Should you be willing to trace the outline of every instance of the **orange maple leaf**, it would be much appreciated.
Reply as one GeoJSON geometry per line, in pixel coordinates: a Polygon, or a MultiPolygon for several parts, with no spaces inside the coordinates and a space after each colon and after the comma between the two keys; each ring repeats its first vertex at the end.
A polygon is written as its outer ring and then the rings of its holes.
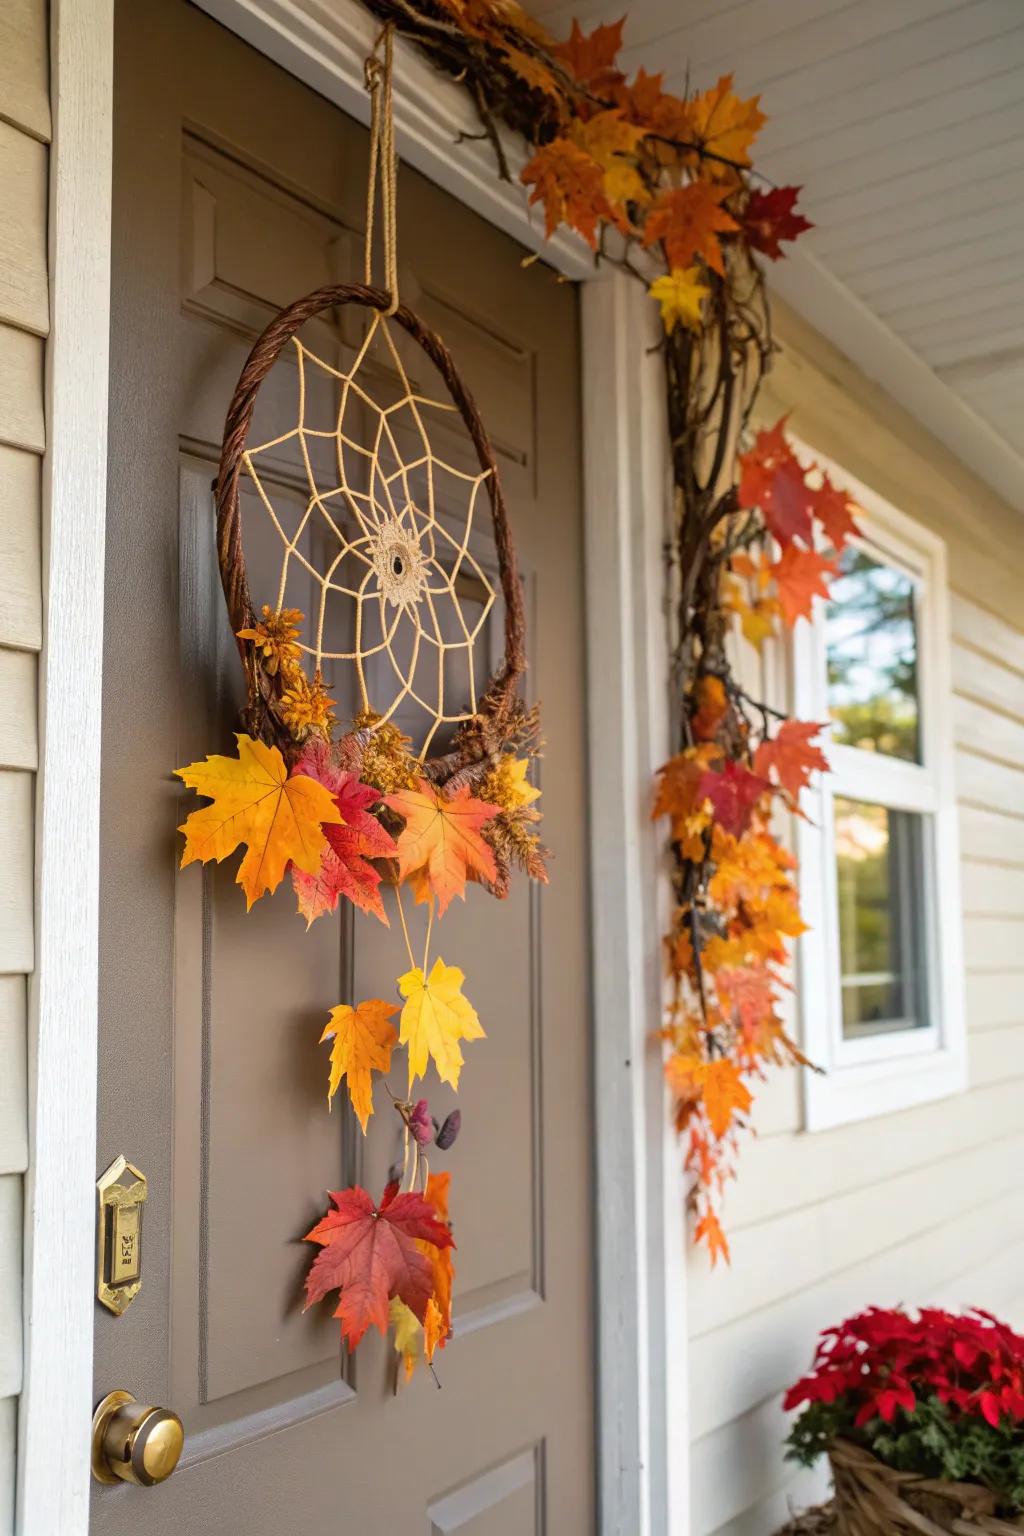
{"type": "Polygon", "coordinates": [[[305,774],[289,773],[279,749],[239,733],[237,758],[215,755],[175,771],[185,784],[213,802],[191,813],[179,829],[187,837],[180,867],[195,861],[221,861],[243,844],[247,849],[235,878],[245,892],[248,908],[267,891],[275,891],[290,863],[311,875],[318,872],[326,842],[324,825],[342,823],[343,818],[329,790],[305,774]]]}
{"type": "Polygon", "coordinates": [[[664,243],[670,266],[674,269],[686,269],[698,256],[716,273],[724,276],[724,261],[718,234],[736,231],[739,225],[720,205],[729,190],[700,181],[662,191],[645,219],[642,242],[648,247],[658,241],[664,243]]]}
{"type": "MultiPolygon", "coordinates": [[[[434,1288],[424,1321],[426,1360],[431,1361],[437,1347],[444,1348],[452,1332],[451,1319],[453,1280],[454,1276],[453,1247],[442,1248],[422,1240],[418,1245],[432,1266],[434,1288]]],[[[428,1175],[425,1199],[434,1211],[439,1224],[450,1230],[449,1209],[450,1172],[428,1175]]]]}
{"type": "Polygon", "coordinates": [[[813,740],[824,727],[817,723],[786,720],[780,726],[774,738],[762,741],[754,756],[754,770],[768,777],[772,771],[780,787],[795,801],[799,798],[800,791],[807,785],[813,772],[828,772],[828,759],[813,740]]]}
{"type": "Polygon", "coordinates": [[[617,99],[629,114],[632,120],[645,128],[652,126],[663,97],[663,73],[649,74],[642,66],[631,83],[622,85],[615,94],[617,99]]]}
{"type": "Polygon", "coordinates": [[[504,42],[500,47],[500,55],[511,71],[529,87],[539,92],[560,103],[564,94],[563,87],[548,66],[538,54],[531,53],[504,42]]]}
{"type": "Polygon", "coordinates": [[[444,914],[453,896],[464,898],[466,879],[473,876],[489,882],[497,879],[497,871],[492,851],[480,834],[480,828],[500,813],[500,807],[471,797],[468,786],[464,786],[449,799],[427,780],[418,779],[414,789],[400,791],[385,798],[385,804],[403,818],[406,824],[397,841],[400,880],[420,875],[418,899],[424,887],[437,898],[439,915],[444,914]]]}
{"type": "Polygon", "coordinates": [[[604,192],[605,169],[597,160],[572,139],[557,137],[539,148],[521,172],[521,181],[532,188],[529,204],[543,203],[546,235],[549,239],[560,223],[565,223],[578,232],[594,250],[597,246],[598,221],[618,219],[604,192]]]}
{"type": "Polygon", "coordinates": [[[695,696],[698,706],[691,717],[691,727],[695,736],[701,740],[708,740],[714,737],[729,707],[725,687],[721,678],[713,674],[704,674],[699,678],[695,690],[695,696]]]}
{"type": "Polygon", "coordinates": [[[776,582],[778,598],[785,621],[791,628],[799,617],[811,618],[814,597],[828,598],[829,592],[826,577],[838,574],[838,564],[813,550],[806,550],[792,544],[785,546],[779,561],[772,565],[771,570],[776,582]]]}
{"type": "Polygon", "coordinates": [[[719,1258],[723,1258],[727,1264],[731,1262],[731,1256],[727,1239],[718,1217],[714,1210],[708,1209],[698,1222],[694,1231],[694,1238],[697,1243],[703,1242],[707,1244],[712,1267],[716,1265],[719,1258]]]}
{"type": "Polygon", "coordinates": [[[752,1095],[744,1082],[736,1065],[730,1058],[722,1056],[706,1061],[695,1055],[675,1053],[666,1062],[665,1073],[669,1083],[680,1099],[697,1098],[702,1104],[713,1135],[720,1140],[730,1131],[735,1114],[749,1111],[753,1102],[752,1095]]]}
{"type": "MultiPolygon", "coordinates": [[[[574,139],[603,169],[603,191],[610,204],[620,205],[629,202],[648,202],[650,194],[633,158],[644,135],[644,130],[628,121],[620,107],[599,112],[584,121],[574,123],[572,129],[574,139]]],[[[622,223],[626,222],[625,215],[621,215],[622,223]]]]}
{"type": "Polygon", "coordinates": [[[378,998],[360,1002],[355,1008],[340,1004],[332,1010],[319,1042],[332,1041],[328,1097],[329,1106],[344,1076],[347,1081],[349,1097],[365,1136],[369,1117],[373,1112],[372,1089],[372,1071],[386,1073],[390,1067],[392,1051],[399,1035],[391,1020],[398,1008],[378,998]]]}
{"type": "Polygon", "coordinates": [[[622,46],[622,35],[626,17],[622,16],[617,22],[599,25],[588,35],[583,32],[578,22],[574,18],[570,37],[552,50],[556,58],[565,63],[575,79],[594,96],[607,94],[624,79],[616,64],[616,57],[622,46]]]}
{"type": "Polygon", "coordinates": [[[690,136],[706,155],[715,156],[705,168],[713,174],[728,177],[733,165],[746,166],[750,164],[749,148],[767,119],[759,108],[759,95],[743,101],[733,91],[733,76],[729,74],[721,77],[714,88],[694,96],[686,105],[690,136]]]}
{"type": "Polygon", "coordinates": [[[705,1064],[702,1095],[710,1126],[715,1136],[720,1139],[726,1135],[732,1126],[734,1115],[748,1112],[753,1102],[750,1090],[743,1081],[735,1063],[727,1057],[718,1057],[705,1064]]]}

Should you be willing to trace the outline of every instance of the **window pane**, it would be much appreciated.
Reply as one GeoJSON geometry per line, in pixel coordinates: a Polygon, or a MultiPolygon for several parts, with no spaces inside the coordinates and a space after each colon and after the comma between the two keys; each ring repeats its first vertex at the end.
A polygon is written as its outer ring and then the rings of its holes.
{"type": "Polygon", "coordinates": [[[834,804],[839,920],[843,1038],[918,1027],[928,1023],[923,938],[923,816],[890,810],[878,805],[837,797],[834,804]]]}
{"type": "Polygon", "coordinates": [[[862,550],[849,545],[841,558],[840,575],[833,584],[826,614],[826,640],[829,706],[835,742],[919,762],[918,659],[914,585],[907,575],[872,558],[862,550]]]}

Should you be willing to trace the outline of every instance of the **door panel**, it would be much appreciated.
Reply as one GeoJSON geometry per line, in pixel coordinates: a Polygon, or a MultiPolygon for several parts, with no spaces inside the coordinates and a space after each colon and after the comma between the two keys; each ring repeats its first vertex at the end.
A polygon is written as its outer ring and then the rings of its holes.
{"type": "MultiPolygon", "coordinates": [[[[458,1100],[431,1075],[424,1088],[438,1117],[459,1103],[464,1130],[448,1157],[456,1238],[455,1337],[435,1362],[442,1392],[425,1371],[397,1394],[394,1350],[374,1334],[348,1359],[328,1305],[303,1315],[301,1289],[311,1250],[299,1240],[325,1208],[325,1191],[357,1181],[379,1194],[398,1148],[398,1123],[381,1091],[366,1140],[345,1106],[326,1107],[327,1049],[316,1044],[331,1005],[390,992],[403,961],[397,933],[351,911],[305,929],[286,886],[245,914],[233,863],[177,873],[178,825],[191,806],[170,769],[228,746],[241,700],[240,674],[216,570],[211,489],[227,402],[252,339],[280,306],[316,285],[359,276],[366,158],[364,130],[181,0],[121,0],[117,32],[114,268],[104,745],[100,1160],[123,1152],[149,1176],[141,1294],[122,1319],[97,1314],[96,1397],[118,1387],[182,1413],[188,1441],[180,1470],[156,1490],[95,1489],[95,1536],[215,1531],[270,1536],[316,1521],[323,1530],[390,1536],[401,1530],[492,1536],[593,1532],[590,1104],[589,1099],[577,325],[574,292],[451,199],[403,169],[399,200],[403,298],[446,338],[492,432],[519,547],[530,630],[529,694],[543,699],[546,747],[539,771],[554,884],[546,891],[519,879],[503,903],[474,888],[435,931],[434,953],[460,966],[488,1037],[469,1046],[458,1100]]],[[[242,516],[255,599],[275,602],[281,546],[254,491],[245,489],[242,516]]],[[[262,390],[253,434],[262,441],[295,421],[299,370],[285,360],[262,390]]],[[[347,366],[364,333],[361,315],[318,319],[302,338],[330,367],[347,366]]],[[[283,522],[303,515],[302,482],[283,451],[260,465],[283,522]]],[[[466,473],[478,470],[466,436],[446,423],[430,435],[435,452],[466,473]]],[[[501,651],[501,605],[494,605],[474,644],[474,673],[487,675],[501,651]]],[[[481,514],[468,546],[481,571],[497,585],[493,540],[481,514]]],[[[307,379],[307,419],[331,415],[333,386],[322,374],[307,379]]],[[[319,587],[296,566],[285,601],[313,612],[319,587]]],[[[402,363],[428,393],[440,392],[426,360],[402,338],[402,363]]],[[[470,571],[458,583],[469,624],[481,615],[481,583],[470,571]]],[[[357,706],[351,671],[338,666],[330,690],[348,714],[357,706]]],[[[460,480],[442,476],[440,520],[460,514],[460,480]]],[[[385,357],[372,385],[381,400],[399,388],[385,357]]],[[[337,650],[352,617],[340,604],[327,620],[337,650]]],[[[415,430],[396,417],[396,441],[415,430]]],[[[408,701],[394,718],[412,728],[408,701]]]]}

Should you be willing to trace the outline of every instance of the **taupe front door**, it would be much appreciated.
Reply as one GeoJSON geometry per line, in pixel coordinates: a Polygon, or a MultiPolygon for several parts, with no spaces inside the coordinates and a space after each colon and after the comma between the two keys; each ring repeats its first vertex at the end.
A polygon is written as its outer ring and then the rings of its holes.
{"type": "MultiPolygon", "coordinates": [[[[487,421],[497,449],[521,557],[530,624],[530,692],[543,700],[546,748],[541,767],[545,836],[555,853],[549,890],[518,883],[505,903],[476,889],[443,920],[445,958],[461,964],[488,1038],[469,1046],[460,1094],[463,1134],[448,1158],[457,1244],[455,1337],[436,1362],[441,1391],[425,1371],[395,1395],[391,1343],[371,1334],[347,1360],[328,1306],[302,1314],[302,1281],[312,1250],[298,1240],[325,1208],[325,1192],[358,1181],[379,1194],[396,1148],[395,1117],[379,1108],[365,1145],[346,1109],[326,1112],[327,1051],[316,1043],[330,1006],[393,991],[397,940],[370,918],[324,918],[307,933],[285,885],[247,916],[230,867],[179,870],[176,826],[194,803],[171,776],[176,766],[230,747],[240,683],[214,562],[211,487],[226,404],[251,342],[277,308],[320,284],[358,277],[367,136],[357,125],[182,0],[119,0],[116,63],[114,265],[103,759],[100,1168],[122,1152],[149,1177],[140,1294],[121,1319],[97,1310],[95,1396],[120,1388],[181,1414],[188,1439],[183,1461],[169,1481],[153,1489],[93,1486],[95,1536],[289,1536],[294,1533],[593,1536],[594,1516],[591,1110],[589,1100],[577,295],[541,265],[523,269],[518,247],[416,175],[402,171],[399,200],[403,295],[446,339],[487,421]]],[[[351,354],[344,322],[325,320],[317,344],[338,359],[351,354]]],[[[455,1099],[431,1077],[432,1109],[445,1114],[455,1099]]]]}

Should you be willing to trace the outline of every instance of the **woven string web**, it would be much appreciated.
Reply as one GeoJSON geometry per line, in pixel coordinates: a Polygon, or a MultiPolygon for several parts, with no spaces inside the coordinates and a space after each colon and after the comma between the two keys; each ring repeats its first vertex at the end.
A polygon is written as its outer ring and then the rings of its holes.
{"type": "MultiPolygon", "coordinates": [[[[290,575],[306,574],[319,594],[299,643],[317,673],[329,662],[353,668],[361,712],[377,715],[376,727],[415,704],[423,712],[421,759],[439,728],[466,720],[478,711],[478,690],[489,679],[477,676],[475,645],[496,598],[491,581],[469,548],[477,505],[490,471],[467,473],[435,453],[425,420],[435,411],[459,414],[454,403],[429,398],[412,387],[385,318],[375,310],[350,371],[338,371],[293,337],[298,371],[298,422],[287,431],[244,452],[243,463],[283,547],[275,609],[284,608],[290,575]],[[268,468],[261,479],[260,457],[288,451],[286,444],[297,447],[308,494],[297,523],[274,504],[268,468]],[[402,393],[382,405],[364,385],[371,345],[382,336],[402,393]],[[337,394],[337,413],[329,427],[310,426],[312,382],[326,377],[337,394]],[[466,588],[466,577],[472,578],[473,620],[468,619],[458,587],[466,588]],[[339,632],[345,633],[345,648],[331,648],[339,632]],[[348,608],[339,622],[337,603],[348,608]]],[[[328,684],[339,686],[336,667],[328,684]]]]}

